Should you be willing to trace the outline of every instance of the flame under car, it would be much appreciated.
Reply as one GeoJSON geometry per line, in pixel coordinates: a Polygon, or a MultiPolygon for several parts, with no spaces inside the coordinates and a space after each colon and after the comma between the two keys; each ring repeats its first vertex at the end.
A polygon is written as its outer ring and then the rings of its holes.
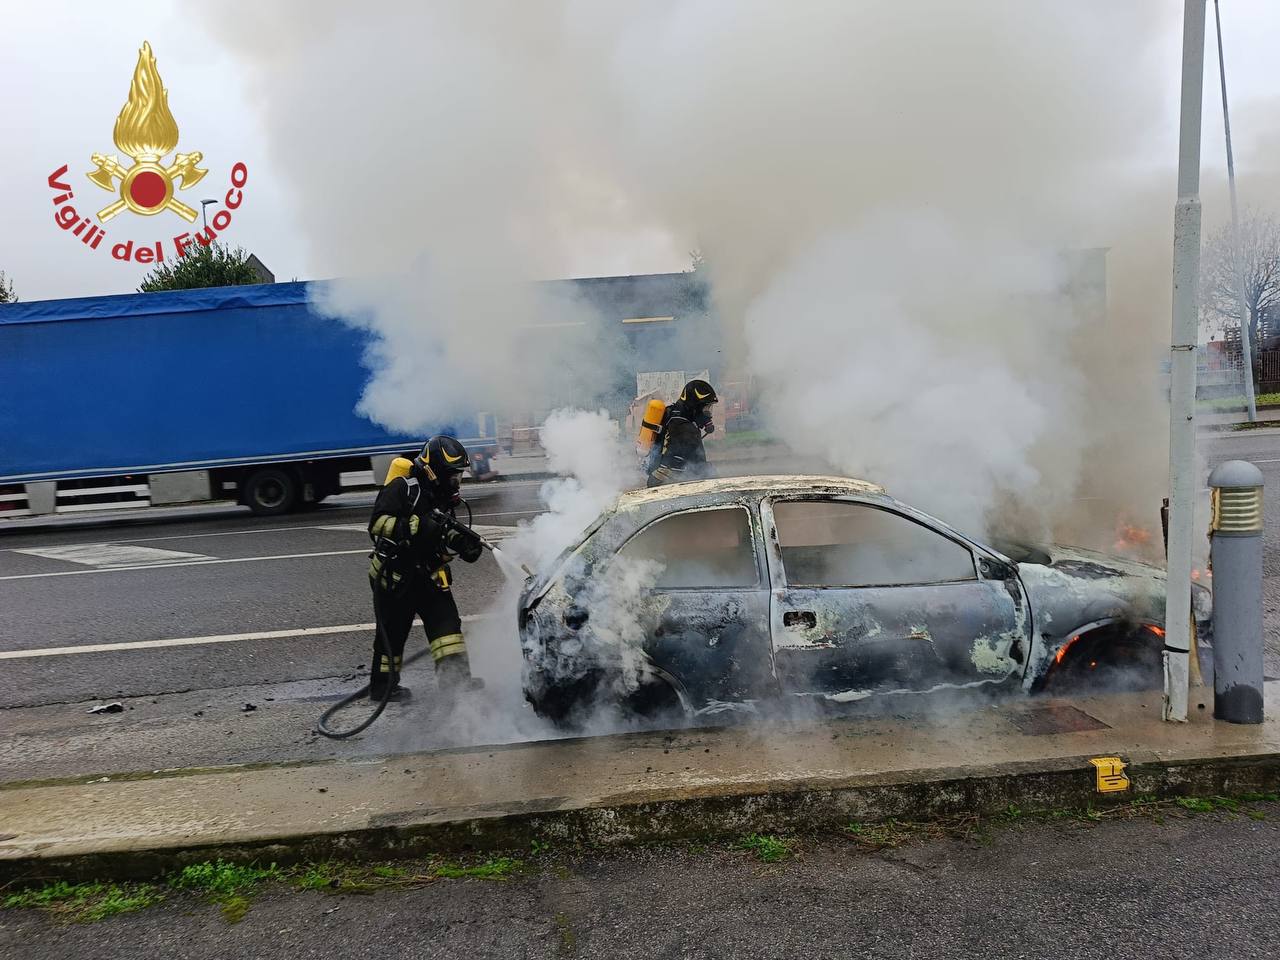
{"type": "MultiPolygon", "coordinates": [[[[1164,571],[1143,563],[1068,547],[991,546],[965,536],[943,522],[894,499],[875,484],[838,477],[775,476],[697,481],[626,493],[551,565],[528,583],[518,606],[526,697],[539,714],[564,724],[601,705],[640,715],[671,709],[690,715],[748,709],[797,697],[843,704],[887,695],[973,688],[1019,692],[1159,684],[1165,599],[1164,571]]],[[[1195,618],[1204,638],[1212,604],[1208,590],[1194,586],[1195,618]]]]}

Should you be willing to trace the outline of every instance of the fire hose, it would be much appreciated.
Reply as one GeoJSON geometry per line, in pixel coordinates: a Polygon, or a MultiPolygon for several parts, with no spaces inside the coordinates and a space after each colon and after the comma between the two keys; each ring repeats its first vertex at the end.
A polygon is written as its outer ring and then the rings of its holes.
{"type": "MultiPolygon", "coordinates": [[[[379,702],[370,716],[353,728],[343,731],[333,730],[328,724],[334,714],[369,694],[372,683],[368,683],[355,692],[340,700],[322,713],[316,725],[316,732],[331,740],[343,740],[353,737],[370,727],[384,711],[391,698],[394,685],[387,683],[379,702]]],[[[495,545],[473,530],[469,523],[464,523],[455,517],[436,509],[431,512],[431,519],[446,528],[474,537],[484,549],[488,549],[502,565],[503,554],[495,545]]],[[[383,629],[376,588],[374,594],[375,629],[380,651],[389,664],[394,660],[390,644],[383,629]]],[[[401,667],[406,667],[420,659],[428,653],[430,649],[423,649],[404,659],[401,667]]],[[[533,576],[532,571],[521,562],[520,567],[527,576],[533,576]]],[[[462,501],[467,508],[470,519],[471,513],[469,505],[462,501]]]]}

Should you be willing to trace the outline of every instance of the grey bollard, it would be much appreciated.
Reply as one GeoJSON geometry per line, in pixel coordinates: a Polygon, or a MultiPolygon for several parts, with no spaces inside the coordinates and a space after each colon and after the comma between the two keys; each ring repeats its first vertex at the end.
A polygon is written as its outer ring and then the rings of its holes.
{"type": "Polygon", "coordinates": [[[1213,612],[1214,718],[1234,723],[1261,724],[1264,715],[1262,566],[1263,552],[1263,475],[1257,467],[1245,461],[1228,461],[1216,467],[1208,478],[1212,491],[1211,553],[1214,593],[1213,612]]]}

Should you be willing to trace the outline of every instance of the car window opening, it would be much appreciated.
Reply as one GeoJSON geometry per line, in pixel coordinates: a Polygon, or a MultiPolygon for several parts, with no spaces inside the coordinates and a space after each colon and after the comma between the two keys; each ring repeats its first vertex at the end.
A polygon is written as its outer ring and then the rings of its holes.
{"type": "Polygon", "coordinates": [[[745,507],[734,507],[678,513],[661,518],[648,525],[619,551],[619,559],[656,561],[664,566],[653,587],[657,589],[680,589],[750,587],[760,583],[749,516],[745,507]]]}
{"type": "Polygon", "coordinates": [[[972,553],[965,547],[912,520],[895,513],[864,504],[835,501],[799,501],[775,501],[773,512],[785,578],[789,585],[857,587],[918,585],[977,580],[972,553]]]}

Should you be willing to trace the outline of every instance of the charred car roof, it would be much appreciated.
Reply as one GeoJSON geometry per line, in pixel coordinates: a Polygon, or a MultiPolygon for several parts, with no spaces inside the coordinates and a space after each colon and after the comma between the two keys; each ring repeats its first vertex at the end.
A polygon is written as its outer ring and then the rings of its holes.
{"type": "Polygon", "coordinates": [[[802,475],[764,475],[689,481],[627,492],[619,496],[615,509],[626,510],[645,505],[683,498],[717,494],[794,493],[835,495],[846,494],[886,495],[886,490],[882,486],[862,480],[834,476],[802,475]]]}

